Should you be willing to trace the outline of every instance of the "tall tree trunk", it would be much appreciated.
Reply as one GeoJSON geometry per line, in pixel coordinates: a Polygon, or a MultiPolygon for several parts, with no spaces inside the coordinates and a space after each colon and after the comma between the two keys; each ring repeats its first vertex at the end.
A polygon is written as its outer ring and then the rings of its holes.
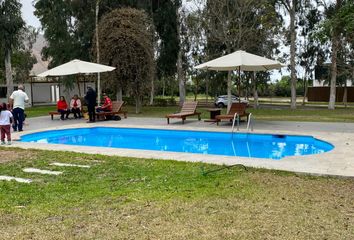
{"type": "Polygon", "coordinates": [[[308,81],[306,78],[305,86],[306,84],[304,92],[303,101],[302,105],[305,106],[306,105],[306,101],[308,93],[308,81]]]}
{"type": "MultiPolygon", "coordinates": [[[[96,59],[97,57],[96,61],[98,65],[100,62],[100,55],[99,38],[99,33],[98,22],[98,18],[99,10],[100,0],[96,0],[95,18],[95,25],[96,29],[95,33],[96,41],[96,54],[97,52],[96,59]]],[[[100,73],[97,73],[97,95],[99,102],[101,98],[101,78],[100,73]]]]}
{"type": "Polygon", "coordinates": [[[12,68],[11,63],[11,49],[6,49],[5,52],[5,72],[6,78],[7,94],[7,98],[9,98],[12,93],[14,89],[13,88],[12,68]]]}
{"type": "Polygon", "coordinates": [[[135,112],[136,114],[140,113],[141,105],[141,97],[136,97],[135,102],[135,112]]]}
{"type": "Polygon", "coordinates": [[[250,86],[249,81],[250,79],[248,77],[249,75],[244,76],[246,77],[245,81],[246,80],[245,84],[246,82],[245,93],[245,100],[249,100],[249,84],[250,86]]]}
{"type": "Polygon", "coordinates": [[[196,80],[196,82],[194,94],[194,101],[197,101],[198,90],[199,86],[199,80],[196,80]]]}
{"type": "Polygon", "coordinates": [[[291,42],[290,49],[290,61],[291,67],[290,65],[291,71],[291,109],[296,109],[296,85],[297,81],[295,65],[296,42],[295,20],[295,16],[296,12],[295,9],[296,5],[295,0],[292,0],[292,5],[290,9],[290,38],[291,42]]]}
{"type": "Polygon", "coordinates": [[[185,76],[183,68],[183,61],[182,59],[183,55],[182,44],[181,33],[182,21],[181,16],[179,13],[179,8],[176,7],[176,13],[177,19],[176,19],[179,24],[177,28],[177,34],[179,42],[179,48],[177,62],[177,76],[179,87],[179,105],[182,106],[185,100],[186,91],[185,90],[185,76]]]}
{"type": "Polygon", "coordinates": [[[152,106],[154,103],[154,96],[155,92],[154,83],[154,78],[152,78],[151,82],[150,97],[149,105],[152,106]]]}
{"type": "Polygon", "coordinates": [[[209,72],[207,72],[206,83],[206,103],[208,106],[209,92],[209,75],[210,77],[209,72]]]}
{"type": "Polygon", "coordinates": [[[254,71],[253,73],[253,79],[252,84],[253,90],[254,104],[254,108],[257,109],[259,105],[258,98],[257,83],[256,76],[255,78],[256,73],[254,71]]]}
{"type": "Polygon", "coordinates": [[[116,97],[117,101],[122,101],[122,87],[121,86],[117,86],[117,90],[116,97]]]}
{"type": "Polygon", "coordinates": [[[308,89],[308,82],[307,75],[307,71],[305,71],[304,84],[304,93],[302,102],[302,106],[305,106],[306,102],[307,95],[308,89]]]}
{"type": "Polygon", "coordinates": [[[166,84],[165,79],[166,78],[162,77],[162,95],[163,99],[165,96],[165,92],[166,84]]]}
{"type": "MultiPolygon", "coordinates": [[[[231,71],[228,71],[227,82],[227,93],[228,97],[227,100],[228,98],[227,112],[229,112],[229,109],[230,111],[232,101],[231,94],[232,83],[231,78],[231,71]]],[[[240,96],[239,97],[240,99],[240,96]]]]}
{"type": "MultiPolygon", "coordinates": [[[[334,110],[335,108],[336,94],[336,89],[337,69],[337,54],[339,46],[339,40],[340,34],[338,28],[340,26],[333,26],[334,29],[332,34],[332,44],[331,71],[330,93],[330,95],[328,109],[334,110]]],[[[337,0],[336,5],[336,12],[338,12],[340,8],[341,4],[341,0],[337,0]]]]}
{"type": "Polygon", "coordinates": [[[178,53],[177,66],[177,75],[179,86],[179,96],[180,100],[179,101],[179,105],[182,106],[185,100],[185,79],[184,79],[185,77],[182,64],[182,50],[181,47],[178,53]]]}
{"type": "Polygon", "coordinates": [[[343,103],[346,108],[347,106],[347,80],[345,80],[344,90],[343,95],[343,103]]]}

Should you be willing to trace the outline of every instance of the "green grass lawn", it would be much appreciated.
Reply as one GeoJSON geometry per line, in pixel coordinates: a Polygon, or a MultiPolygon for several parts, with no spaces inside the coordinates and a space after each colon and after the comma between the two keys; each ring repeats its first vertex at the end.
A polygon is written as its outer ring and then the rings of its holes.
{"type": "Polygon", "coordinates": [[[31,178],[35,181],[30,184],[0,181],[0,239],[349,239],[354,239],[354,194],[354,179],[305,176],[276,171],[248,169],[237,167],[217,171],[206,175],[202,174],[202,166],[207,170],[215,170],[221,166],[168,161],[89,155],[65,152],[25,150],[0,148],[0,175],[11,175],[19,177],[31,178]],[[25,167],[34,167],[45,169],[65,171],[63,175],[51,176],[25,173],[20,170],[25,167]],[[66,168],[48,165],[54,161],[93,165],[90,169],[66,168]]]}
{"type": "MultiPolygon", "coordinates": [[[[325,122],[354,122],[354,108],[341,108],[333,110],[324,109],[320,109],[302,108],[294,110],[279,108],[275,107],[273,108],[265,108],[257,109],[249,108],[248,111],[252,113],[257,120],[268,120],[291,121],[302,121],[325,122]]],[[[124,109],[128,111],[128,116],[135,117],[156,117],[163,118],[167,114],[176,112],[180,111],[178,106],[157,107],[159,106],[144,106],[141,113],[135,115],[135,108],[132,106],[124,106],[124,109]]],[[[39,107],[35,107],[26,109],[27,117],[47,116],[49,111],[55,110],[55,106],[43,106],[39,107]]],[[[206,111],[206,108],[199,108],[198,111],[202,112],[202,118],[205,119],[209,118],[209,112],[206,111]]],[[[224,108],[222,113],[226,113],[226,109],[224,108]]]]}
{"type": "Polygon", "coordinates": [[[46,116],[50,116],[47,114],[51,111],[55,111],[56,110],[56,106],[52,105],[54,106],[38,106],[27,108],[25,110],[26,115],[27,113],[27,117],[33,117],[46,116]]]}

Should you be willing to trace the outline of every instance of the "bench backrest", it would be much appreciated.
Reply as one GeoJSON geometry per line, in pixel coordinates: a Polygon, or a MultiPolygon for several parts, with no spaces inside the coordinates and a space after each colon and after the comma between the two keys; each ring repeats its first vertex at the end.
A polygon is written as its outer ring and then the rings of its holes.
{"type": "Polygon", "coordinates": [[[180,112],[183,113],[194,113],[196,112],[197,104],[198,106],[198,101],[193,101],[195,102],[184,102],[183,106],[182,107],[180,112]]]}
{"type": "Polygon", "coordinates": [[[247,106],[247,104],[245,103],[232,103],[232,104],[228,113],[226,114],[229,115],[235,115],[233,114],[238,113],[240,115],[241,115],[245,114],[247,106]]]}
{"type": "Polygon", "coordinates": [[[112,101],[112,112],[119,112],[121,109],[124,103],[124,101],[112,101]]]}

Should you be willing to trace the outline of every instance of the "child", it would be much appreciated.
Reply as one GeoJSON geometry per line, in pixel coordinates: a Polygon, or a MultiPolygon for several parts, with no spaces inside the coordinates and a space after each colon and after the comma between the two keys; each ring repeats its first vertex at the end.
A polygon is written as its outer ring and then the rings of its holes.
{"type": "Polygon", "coordinates": [[[4,145],[5,143],[5,136],[6,134],[8,146],[9,145],[11,145],[11,121],[13,121],[13,117],[12,113],[8,110],[7,111],[7,107],[6,103],[2,103],[0,107],[0,120],[1,138],[1,145],[4,145]]]}

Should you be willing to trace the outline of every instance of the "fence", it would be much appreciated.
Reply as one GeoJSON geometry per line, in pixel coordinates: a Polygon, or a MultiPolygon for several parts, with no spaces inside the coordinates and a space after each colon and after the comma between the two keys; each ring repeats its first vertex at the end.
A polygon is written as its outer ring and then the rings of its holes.
{"type": "MultiPolygon", "coordinates": [[[[308,89],[308,93],[307,98],[308,96],[308,101],[321,102],[327,102],[329,101],[330,91],[330,87],[309,87],[308,89]]],[[[336,90],[336,102],[342,102],[343,100],[344,91],[344,87],[337,87],[336,90]]],[[[347,87],[347,102],[354,102],[354,87],[347,87]]]]}

